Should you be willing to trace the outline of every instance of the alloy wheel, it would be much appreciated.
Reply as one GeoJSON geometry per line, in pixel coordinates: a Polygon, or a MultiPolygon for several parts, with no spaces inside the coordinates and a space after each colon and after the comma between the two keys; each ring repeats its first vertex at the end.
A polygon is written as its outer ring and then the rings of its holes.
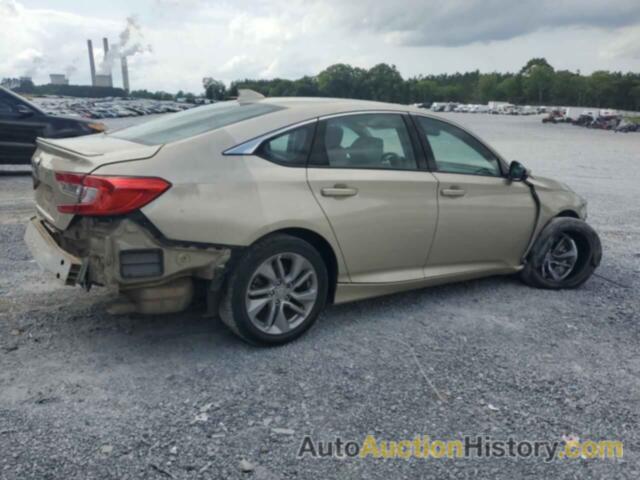
{"type": "Polygon", "coordinates": [[[308,318],[318,298],[318,277],[313,265],[302,255],[294,253],[282,253],[273,256],[264,261],[254,272],[249,282],[245,302],[247,314],[253,325],[264,333],[276,335],[285,333],[299,326],[308,318]]]}
{"type": "Polygon", "coordinates": [[[566,279],[573,271],[577,263],[579,251],[575,241],[568,234],[563,234],[557,241],[553,243],[551,247],[547,252],[542,263],[541,270],[543,278],[557,282],[566,279]]]}

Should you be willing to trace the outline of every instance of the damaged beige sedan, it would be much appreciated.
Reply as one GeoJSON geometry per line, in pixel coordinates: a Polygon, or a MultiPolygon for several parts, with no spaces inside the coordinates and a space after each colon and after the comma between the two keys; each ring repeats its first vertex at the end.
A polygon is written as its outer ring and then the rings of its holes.
{"type": "Polygon", "coordinates": [[[408,106],[340,99],[296,98],[265,98],[249,93],[236,100],[193,109],[109,134],[61,140],[40,140],[32,160],[37,213],[28,226],[25,239],[36,261],[65,285],[115,287],[127,298],[124,310],[155,314],[183,311],[200,295],[206,296],[208,309],[246,341],[265,344],[287,343],[309,329],[327,304],[351,301],[422,287],[494,275],[519,274],[527,284],[543,288],[575,288],[587,280],[601,261],[599,236],[586,223],[586,202],[562,183],[532,175],[518,162],[506,163],[498,153],[460,126],[408,106]]]}

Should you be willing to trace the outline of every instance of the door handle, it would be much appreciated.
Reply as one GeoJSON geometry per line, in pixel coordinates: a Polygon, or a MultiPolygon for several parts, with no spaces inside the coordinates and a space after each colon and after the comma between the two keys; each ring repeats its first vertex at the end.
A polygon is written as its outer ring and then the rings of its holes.
{"type": "Polygon", "coordinates": [[[452,187],[450,188],[445,188],[441,190],[441,194],[442,196],[453,197],[461,197],[465,195],[466,191],[465,190],[458,187],[452,187]]]}
{"type": "Polygon", "coordinates": [[[349,197],[357,195],[359,189],[355,188],[349,187],[345,185],[334,185],[334,187],[325,187],[321,189],[322,196],[327,197],[349,197]]]}

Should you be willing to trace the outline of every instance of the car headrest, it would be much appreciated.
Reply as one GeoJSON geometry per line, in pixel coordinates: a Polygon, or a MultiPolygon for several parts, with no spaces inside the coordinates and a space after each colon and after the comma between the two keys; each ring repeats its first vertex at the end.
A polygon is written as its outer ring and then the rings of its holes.
{"type": "Polygon", "coordinates": [[[344,132],[340,127],[333,125],[328,125],[326,129],[325,138],[325,144],[327,149],[334,149],[339,147],[342,141],[344,132]]]}
{"type": "Polygon", "coordinates": [[[352,163],[358,165],[374,165],[381,162],[383,152],[384,144],[382,139],[375,137],[359,137],[351,146],[349,149],[350,158],[352,163]]]}

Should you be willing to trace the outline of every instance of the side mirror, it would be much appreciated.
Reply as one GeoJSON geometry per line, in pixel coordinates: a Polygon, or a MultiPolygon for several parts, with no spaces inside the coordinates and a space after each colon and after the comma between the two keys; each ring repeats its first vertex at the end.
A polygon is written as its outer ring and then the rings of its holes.
{"type": "Polygon", "coordinates": [[[20,104],[16,106],[16,113],[22,118],[33,116],[35,112],[32,109],[25,105],[21,104],[20,104]]]}
{"type": "Polygon", "coordinates": [[[508,179],[515,181],[523,181],[527,179],[530,173],[528,169],[518,161],[512,161],[509,166],[508,175],[508,179]]]}

